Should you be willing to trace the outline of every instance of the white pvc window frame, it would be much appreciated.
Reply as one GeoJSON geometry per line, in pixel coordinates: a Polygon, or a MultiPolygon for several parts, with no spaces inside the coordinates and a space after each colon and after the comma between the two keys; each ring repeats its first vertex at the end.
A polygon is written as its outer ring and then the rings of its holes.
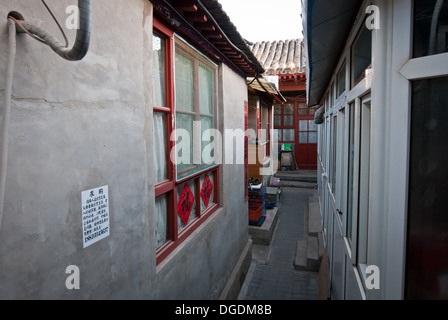
{"type": "Polygon", "coordinates": [[[383,227],[386,227],[386,240],[384,257],[385,261],[382,283],[387,287],[383,290],[382,299],[404,299],[405,273],[406,237],[408,205],[409,160],[410,142],[410,128],[411,92],[412,81],[437,77],[448,76],[448,53],[444,53],[412,59],[413,31],[413,0],[394,0],[393,5],[391,35],[393,42],[393,49],[390,64],[391,75],[390,98],[390,112],[388,116],[390,120],[389,144],[388,160],[389,164],[387,181],[388,191],[388,200],[385,208],[388,213],[383,227]]]}

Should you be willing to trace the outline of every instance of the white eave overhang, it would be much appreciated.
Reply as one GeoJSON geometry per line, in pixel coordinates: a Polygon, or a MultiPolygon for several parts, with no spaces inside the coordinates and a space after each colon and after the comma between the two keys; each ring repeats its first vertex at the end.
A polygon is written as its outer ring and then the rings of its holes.
{"type": "Polygon", "coordinates": [[[322,97],[328,85],[332,74],[338,62],[343,47],[358,10],[362,1],[358,0],[302,0],[304,40],[307,59],[306,67],[307,77],[307,98],[309,106],[319,104],[322,97]]]}
{"type": "Polygon", "coordinates": [[[247,82],[247,85],[255,90],[268,93],[268,94],[272,94],[279,102],[286,102],[286,100],[280,92],[275,86],[275,85],[268,81],[265,77],[261,76],[256,76],[258,77],[248,77],[246,78],[247,82]]]}

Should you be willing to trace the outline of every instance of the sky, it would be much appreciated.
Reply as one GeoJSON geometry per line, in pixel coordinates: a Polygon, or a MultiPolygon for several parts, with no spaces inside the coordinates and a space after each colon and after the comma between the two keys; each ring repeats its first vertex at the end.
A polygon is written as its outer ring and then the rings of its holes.
{"type": "Polygon", "coordinates": [[[302,38],[302,24],[300,16],[301,10],[301,0],[218,0],[234,25],[243,38],[249,41],[254,42],[273,40],[284,40],[302,38]]]}

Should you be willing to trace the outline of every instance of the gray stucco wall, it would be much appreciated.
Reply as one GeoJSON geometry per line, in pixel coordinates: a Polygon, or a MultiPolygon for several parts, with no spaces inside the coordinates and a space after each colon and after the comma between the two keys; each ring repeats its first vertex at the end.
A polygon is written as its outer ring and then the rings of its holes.
{"type": "MultiPolygon", "coordinates": [[[[224,166],[222,173],[222,207],[161,265],[156,268],[154,225],[154,190],[152,160],[151,56],[152,8],[150,1],[94,0],[92,4],[92,34],[90,50],[81,62],[68,62],[56,55],[47,47],[25,35],[18,35],[9,136],[9,151],[4,212],[0,229],[0,299],[98,299],[217,298],[247,241],[247,216],[245,212],[243,166],[224,166]],[[82,244],[81,191],[104,185],[109,185],[110,215],[110,236],[84,249],[82,244]],[[67,265],[77,265],[80,270],[80,290],[68,290],[65,286],[67,265]]],[[[41,25],[61,39],[57,28],[40,2],[30,3],[26,0],[0,0],[0,98],[3,104],[7,50],[6,15],[11,10],[19,11],[27,19],[41,25]]],[[[221,77],[224,87],[221,91],[224,126],[243,127],[243,101],[247,99],[245,80],[224,66],[221,77]],[[241,108],[235,113],[230,109],[235,107],[241,108]]],[[[66,22],[65,3],[51,2],[51,8],[62,23],[66,22]]],[[[68,31],[68,36],[72,43],[74,32],[68,31]]]]}
{"type": "MultiPolygon", "coordinates": [[[[218,299],[219,296],[248,240],[248,228],[247,203],[244,198],[244,166],[235,164],[223,164],[220,176],[220,195],[222,207],[215,213],[179,248],[163,263],[157,269],[158,299],[218,299]]],[[[220,99],[220,131],[227,129],[244,129],[244,102],[247,98],[247,89],[245,79],[238,75],[225,65],[221,64],[219,73],[220,90],[219,95],[220,99]]],[[[242,144],[235,144],[235,148],[245,146],[242,144]]]]}

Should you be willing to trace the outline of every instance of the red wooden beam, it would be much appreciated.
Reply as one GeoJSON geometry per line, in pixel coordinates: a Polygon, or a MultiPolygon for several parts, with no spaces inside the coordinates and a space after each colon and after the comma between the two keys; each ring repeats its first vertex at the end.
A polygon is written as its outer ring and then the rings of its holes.
{"type": "Polygon", "coordinates": [[[207,22],[207,18],[205,14],[198,12],[185,12],[184,15],[185,19],[189,21],[190,22],[207,22]]]}
{"type": "Polygon", "coordinates": [[[231,48],[227,42],[224,42],[224,44],[215,43],[217,44],[215,44],[218,49],[223,52],[230,54],[237,54],[237,53],[232,47],[231,48]]]}
{"type": "Polygon", "coordinates": [[[216,30],[214,26],[209,23],[195,23],[195,28],[200,31],[214,31],[216,30]]]}
{"type": "Polygon", "coordinates": [[[197,5],[195,4],[194,0],[177,0],[174,2],[174,6],[178,11],[191,12],[196,12],[198,9],[197,5]]]}
{"type": "Polygon", "coordinates": [[[227,56],[232,58],[233,59],[237,59],[241,60],[242,58],[242,56],[238,54],[225,53],[226,55],[227,56]]]}
{"type": "Polygon", "coordinates": [[[211,58],[218,62],[225,62],[234,70],[239,73],[252,76],[255,75],[255,69],[251,67],[249,72],[242,68],[237,67],[232,60],[216,47],[218,45],[228,45],[226,40],[212,38],[209,40],[195,27],[193,21],[189,21],[186,16],[190,14],[198,13],[200,12],[185,12],[184,14],[180,14],[174,7],[170,5],[164,0],[151,0],[153,5],[154,15],[180,35],[197,46],[199,50],[203,51],[209,54],[211,58]]]}
{"type": "Polygon", "coordinates": [[[228,45],[227,41],[226,41],[219,39],[211,39],[211,40],[216,47],[220,46],[221,48],[223,47],[227,47],[228,45]]]}
{"type": "Polygon", "coordinates": [[[214,32],[212,32],[206,31],[202,33],[205,37],[209,39],[211,38],[218,39],[222,39],[222,35],[218,33],[214,32]]]}

